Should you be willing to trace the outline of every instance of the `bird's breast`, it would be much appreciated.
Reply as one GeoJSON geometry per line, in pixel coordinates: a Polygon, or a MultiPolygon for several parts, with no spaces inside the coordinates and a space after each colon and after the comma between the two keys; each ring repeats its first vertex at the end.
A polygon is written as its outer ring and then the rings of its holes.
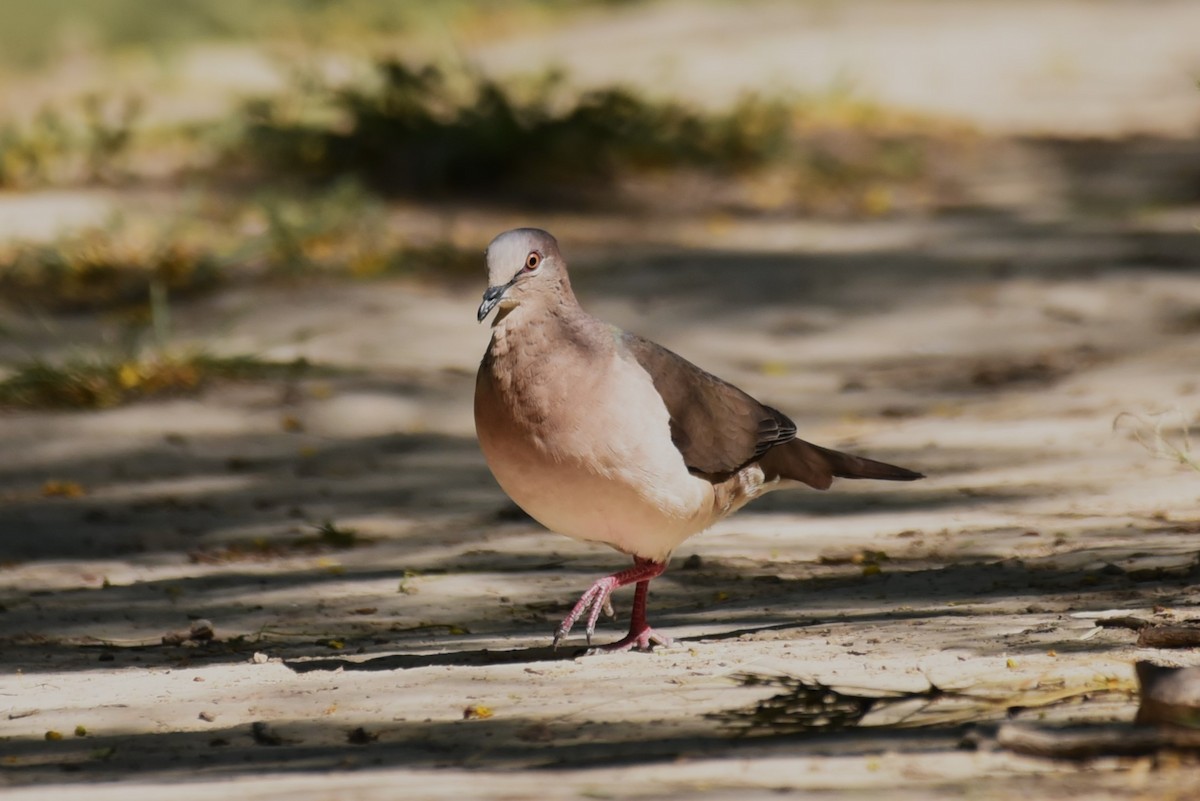
{"type": "Polygon", "coordinates": [[[477,432],[484,457],[501,487],[521,507],[549,529],[577,538],[605,542],[623,551],[648,558],[664,558],[679,542],[706,527],[712,520],[714,495],[711,483],[690,474],[670,438],[669,415],[646,372],[611,348],[582,354],[567,349],[539,350],[537,333],[531,338],[523,331],[518,348],[502,324],[496,330],[477,377],[475,412],[477,432]]]}

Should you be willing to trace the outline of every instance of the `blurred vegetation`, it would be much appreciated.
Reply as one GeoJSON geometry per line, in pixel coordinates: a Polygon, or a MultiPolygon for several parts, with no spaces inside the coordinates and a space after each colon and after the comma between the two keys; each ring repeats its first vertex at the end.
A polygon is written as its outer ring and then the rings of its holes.
{"type": "Polygon", "coordinates": [[[705,116],[673,103],[651,103],[629,90],[614,88],[589,92],[565,104],[555,102],[560,80],[553,75],[521,94],[482,77],[450,80],[436,67],[411,68],[398,61],[386,61],[378,66],[378,81],[367,87],[312,87],[304,104],[287,98],[250,104],[244,156],[266,173],[326,178],[348,174],[359,175],[384,192],[448,194],[520,184],[542,184],[548,180],[604,181],[622,167],[704,165],[721,170],[760,164],[781,152],[788,129],[788,111],[782,104],[748,100],[726,114],[705,116]]]}
{"type": "Polygon", "coordinates": [[[92,93],[84,96],[75,107],[64,109],[45,107],[27,123],[8,121],[0,124],[0,188],[10,189],[53,184],[111,182],[125,173],[135,130],[142,111],[142,101],[135,96],[107,97],[92,93]]]}
{"type": "Polygon", "coordinates": [[[366,39],[386,37],[401,32],[439,27],[452,20],[460,27],[480,26],[499,18],[571,10],[587,4],[615,4],[623,0],[451,0],[275,0],[175,0],[171,2],[129,0],[0,0],[0,65],[28,69],[40,67],[75,50],[118,52],[143,48],[167,57],[182,45],[204,41],[231,41],[296,40],[309,44],[360,44],[366,39]]]}
{"type": "Polygon", "coordinates": [[[148,302],[151,287],[160,286],[175,295],[187,295],[215,287],[220,277],[216,255],[193,237],[180,237],[146,240],[125,226],[87,229],[69,234],[49,243],[8,243],[0,248],[0,292],[23,306],[41,311],[74,312],[144,304],[148,302]]]}
{"type": "Polygon", "coordinates": [[[746,98],[726,110],[706,111],[616,85],[582,92],[557,72],[499,82],[461,66],[446,68],[390,58],[369,60],[399,34],[463,40],[580,7],[564,0],[381,2],[373,0],[181,0],[171,4],[131,0],[0,0],[0,74],[14,81],[33,69],[98,70],[107,83],[76,96],[41,88],[29,94],[30,115],[13,114],[0,121],[0,191],[103,187],[120,198],[120,213],[103,223],[65,231],[50,239],[0,241],[0,300],[22,313],[106,315],[156,333],[154,347],[80,348],[73,357],[8,364],[0,385],[0,407],[103,408],[147,397],[191,393],[214,381],[259,376],[292,366],[171,348],[165,328],[169,305],[236,282],[405,275],[443,280],[478,276],[478,250],[462,251],[449,236],[404,225],[396,198],[521,204],[872,216],[943,202],[950,196],[937,167],[971,137],[963,128],[881,107],[839,89],[812,97],[746,98]],[[167,64],[192,43],[237,40],[264,52],[280,42],[304,71],[277,94],[245,102],[230,97],[207,117],[162,114],[164,85],[123,83],[133,50],[167,64]],[[318,66],[322,56],[350,54],[354,65],[336,82],[318,66]]]}
{"type": "MultiPolygon", "coordinates": [[[[475,75],[385,61],[370,84],[336,87],[310,82],[280,96],[252,102],[234,119],[213,122],[223,133],[206,138],[190,128],[176,135],[195,150],[218,141],[224,157],[210,157],[199,188],[184,201],[63,235],[51,242],[0,242],[0,292],[24,307],[66,313],[145,304],[152,284],[179,298],[213,289],[226,280],[320,273],[365,277],[403,273],[449,278],[474,273],[477,259],[442,241],[411,243],[388,221],[389,207],[381,195],[475,197],[539,203],[585,202],[703,204],[719,209],[875,215],[943,199],[931,167],[964,137],[959,129],[895,112],[839,92],[790,102],[749,98],[725,112],[701,113],[676,103],[651,101],[628,89],[612,88],[573,95],[559,75],[508,87],[475,75]],[[680,183],[700,175],[711,192],[677,191],[680,183]]],[[[137,130],[140,103],[90,96],[72,113],[45,111],[23,127],[0,128],[0,186],[23,187],[137,182],[135,166],[148,146],[162,150],[162,131],[149,146],[137,130]]]]}
{"type": "Polygon", "coordinates": [[[387,197],[474,199],[537,204],[615,204],[672,208],[873,216],[945,201],[949,195],[936,166],[970,138],[961,128],[880,107],[842,91],[788,101],[748,98],[724,112],[703,112],[617,87],[576,94],[560,74],[504,85],[464,70],[450,72],[388,60],[378,64],[373,80],[336,86],[309,79],[274,97],[252,101],[229,118],[149,134],[141,127],[141,102],[133,98],[89,96],[67,111],[46,110],[25,123],[0,127],[0,188],[99,185],[131,187],[163,181],[185,181],[193,189],[141,211],[131,208],[106,224],[68,232],[51,241],[0,243],[0,294],[18,308],[55,313],[146,307],[154,286],[176,300],[208,291],[228,281],[323,274],[363,278],[401,273],[443,279],[475,274],[478,258],[441,239],[413,241],[391,219],[387,197]],[[163,172],[164,154],[172,151],[185,157],[163,172]],[[153,164],[153,177],[138,174],[144,164],[153,164]]]}
{"type": "Polygon", "coordinates": [[[72,231],[47,242],[12,241],[0,244],[0,295],[21,308],[41,312],[148,311],[153,289],[161,290],[176,301],[207,292],[226,283],[338,274],[359,278],[398,274],[447,279],[472,275],[478,270],[478,252],[468,254],[439,239],[427,244],[412,243],[388,221],[386,207],[353,181],[342,181],[322,190],[300,194],[269,190],[243,200],[206,192],[172,212],[146,211],[125,214],[103,225],[72,231]]]}
{"type": "MultiPolygon", "coordinates": [[[[652,100],[629,88],[611,87],[577,93],[559,73],[503,84],[463,69],[449,71],[387,59],[376,65],[373,78],[338,86],[308,75],[277,95],[249,101],[225,118],[150,129],[143,121],[143,100],[133,95],[88,95],[66,108],[47,106],[29,120],[0,124],[0,188],[26,189],[52,186],[127,185],[166,180],[186,180],[218,194],[275,187],[283,193],[353,183],[385,196],[468,198],[542,205],[553,203],[661,204],[667,198],[724,209],[870,216],[953,200],[953,188],[938,167],[965,151],[972,137],[966,128],[880,106],[840,90],[791,99],[746,97],[725,111],[704,112],[673,101],[652,100]],[[699,177],[709,181],[709,193],[678,192],[677,180],[699,177]]],[[[334,214],[341,223],[353,224],[356,215],[334,214]]]]}
{"type": "Polygon", "coordinates": [[[352,178],[341,178],[313,192],[266,191],[244,206],[237,216],[237,247],[227,262],[258,268],[273,275],[346,275],[360,279],[399,274],[452,279],[478,275],[479,252],[465,253],[439,238],[429,243],[415,243],[389,222],[388,206],[352,178]]]}
{"type": "Polygon", "coordinates": [[[306,368],[303,362],[281,363],[266,361],[250,356],[223,357],[197,351],[185,353],[157,352],[153,353],[80,357],[58,364],[38,360],[16,365],[0,384],[0,407],[42,409],[95,409],[108,408],[143,398],[190,394],[217,380],[256,378],[270,375],[293,374],[306,368]]]}
{"type": "Polygon", "coordinates": [[[879,212],[890,210],[879,193],[924,180],[932,153],[963,133],[910,115],[901,115],[838,93],[794,102],[747,97],[726,112],[706,113],[672,102],[649,100],[632,90],[613,86],[570,97],[563,77],[553,74],[523,86],[507,86],[471,73],[448,74],[432,66],[414,68],[392,59],[379,64],[375,80],[367,85],[335,87],[312,83],[285,97],[260,100],[247,105],[245,136],[228,155],[227,163],[261,177],[284,175],[321,182],[352,174],[384,194],[416,196],[509,196],[525,201],[558,201],[594,197],[597,190],[613,190],[626,176],[696,170],[725,181],[770,170],[777,186],[781,175],[789,184],[770,205],[802,209],[879,212]]]}
{"type": "Polygon", "coordinates": [[[1200,414],[1188,415],[1179,409],[1143,415],[1123,411],[1113,420],[1113,431],[1128,429],[1134,440],[1154,457],[1177,463],[1200,473],[1200,455],[1193,447],[1193,437],[1200,435],[1200,414]]]}

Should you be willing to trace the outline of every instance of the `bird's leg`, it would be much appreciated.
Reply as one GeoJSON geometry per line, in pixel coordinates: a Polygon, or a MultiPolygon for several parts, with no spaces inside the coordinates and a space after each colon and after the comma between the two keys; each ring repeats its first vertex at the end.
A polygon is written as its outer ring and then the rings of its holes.
{"type": "Polygon", "coordinates": [[[646,603],[650,580],[646,579],[637,583],[631,616],[629,633],[619,641],[598,647],[596,651],[614,652],[632,649],[637,650],[650,650],[656,644],[668,647],[672,644],[671,638],[654,631],[648,624],[646,618],[646,603]]]}
{"type": "Polygon", "coordinates": [[[611,594],[615,589],[637,582],[632,616],[630,635],[612,646],[606,646],[605,650],[612,648],[623,650],[630,647],[649,648],[651,641],[666,645],[665,639],[652,632],[645,620],[646,593],[651,579],[661,574],[666,569],[666,563],[635,557],[635,566],[597,580],[584,593],[557,629],[554,639],[555,646],[565,639],[576,622],[587,613],[586,635],[589,646],[601,611],[607,611],[611,614],[611,594]]]}

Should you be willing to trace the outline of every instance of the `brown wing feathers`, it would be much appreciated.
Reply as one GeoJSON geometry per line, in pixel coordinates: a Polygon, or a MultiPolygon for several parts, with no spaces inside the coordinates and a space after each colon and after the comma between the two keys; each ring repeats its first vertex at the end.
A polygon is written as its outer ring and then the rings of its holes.
{"type": "Polygon", "coordinates": [[[828,489],[834,477],[909,480],[921,478],[921,474],[892,465],[824,448],[795,438],[796,426],[786,415],[759,402],[741,390],[712,375],[674,353],[636,335],[626,333],[621,336],[623,346],[650,375],[670,414],[672,439],[690,470],[719,480],[758,460],[768,479],[781,478],[797,480],[819,489],[828,489]]]}
{"type": "Polygon", "coordinates": [[[794,438],[796,430],[794,423],[783,414],[762,404],[735,387],[708,373],[674,353],[640,337],[625,333],[621,340],[627,350],[649,374],[670,414],[672,439],[691,471],[714,476],[730,474],[761,457],[772,447],[794,438]]]}

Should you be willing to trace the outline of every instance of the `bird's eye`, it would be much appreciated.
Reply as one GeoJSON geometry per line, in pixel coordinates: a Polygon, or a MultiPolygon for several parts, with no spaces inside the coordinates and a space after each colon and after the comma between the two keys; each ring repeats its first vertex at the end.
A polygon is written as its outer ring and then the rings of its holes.
{"type": "Polygon", "coordinates": [[[541,255],[535,251],[528,254],[525,264],[524,269],[528,271],[533,271],[538,267],[541,261],[541,255]]]}

